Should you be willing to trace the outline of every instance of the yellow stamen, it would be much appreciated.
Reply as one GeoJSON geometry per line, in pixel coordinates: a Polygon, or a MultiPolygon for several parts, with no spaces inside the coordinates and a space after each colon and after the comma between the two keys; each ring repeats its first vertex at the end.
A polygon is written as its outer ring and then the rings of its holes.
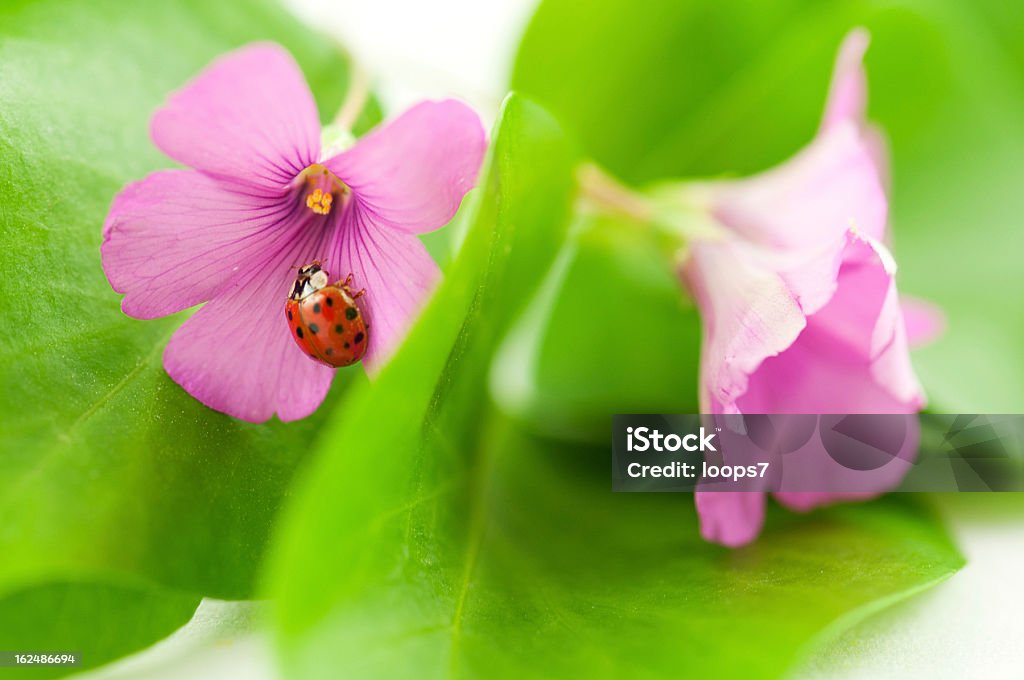
{"type": "Polygon", "coordinates": [[[300,186],[304,183],[306,190],[305,201],[307,208],[319,215],[329,215],[337,200],[343,210],[351,195],[351,189],[343,182],[336,177],[324,166],[320,164],[313,164],[304,169],[293,181],[293,186],[300,186]]]}
{"type": "Polygon", "coordinates": [[[306,196],[306,205],[315,213],[321,215],[326,215],[330,213],[331,208],[333,201],[333,197],[331,193],[322,191],[319,187],[306,196]]]}

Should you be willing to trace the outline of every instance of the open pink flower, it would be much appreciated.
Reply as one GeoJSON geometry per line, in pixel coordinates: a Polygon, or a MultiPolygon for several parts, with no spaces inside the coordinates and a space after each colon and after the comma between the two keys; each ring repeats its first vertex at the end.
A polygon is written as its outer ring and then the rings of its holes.
{"type": "MultiPolygon", "coordinates": [[[[702,185],[697,192],[719,229],[714,236],[692,242],[681,273],[696,299],[704,321],[700,395],[703,411],[712,413],[915,413],[925,401],[911,365],[908,342],[935,332],[936,317],[918,305],[906,316],[895,288],[895,261],[885,245],[887,222],[884,147],[877,132],[865,124],[866,80],[862,65],[868,35],[856,30],[846,39],[840,53],[825,114],[819,133],[809,146],[781,166],[747,179],[702,185]]],[[[764,520],[765,499],[762,493],[697,492],[696,502],[705,539],[732,546],[747,543],[758,535],[764,520]]],[[[780,493],[775,496],[785,506],[801,511],[837,500],[863,498],[864,494],[780,493]]]]}
{"type": "Polygon", "coordinates": [[[299,68],[287,52],[274,44],[254,44],[224,56],[175,94],[152,118],[151,136],[162,152],[192,169],[159,171],[127,187],[115,198],[104,226],[103,267],[114,290],[125,294],[121,307],[127,315],[148,320],[207,303],[178,329],[165,349],[164,366],[171,377],[206,406],[258,423],[277,413],[282,420],[300,419],[317,409],[327,392],[335,371],[308,359],[292,340],[282,310],[298,266],[320,259],[335,279],[353,274],[354,288],[367,290],[360,303],[371,329],[364,363],[372,372],[394,349],[438,277],[439,271],[416,235],[447,224],[475,181],[487,141],[478,118],[466,105],[453,101],[421,103],[358,141],[351,149],[331,156],[323,154],[318,110],[299,68]]]}

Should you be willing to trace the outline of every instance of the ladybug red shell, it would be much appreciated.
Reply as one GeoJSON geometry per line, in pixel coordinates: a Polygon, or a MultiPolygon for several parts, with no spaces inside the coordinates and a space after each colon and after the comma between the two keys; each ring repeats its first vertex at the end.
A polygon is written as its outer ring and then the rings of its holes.
{"type": "Polygon", "coordinates": [[[357,302],[363,291],[353,293],[349,286],[352,276],[328,286],[329,275],[317,262],[301,267],[285,306],[285,313],[292,336],[301,349],[313,359],[332,367],[348,366],[360,360],[365,353],[368,341],[368,329],[357,302]]]}

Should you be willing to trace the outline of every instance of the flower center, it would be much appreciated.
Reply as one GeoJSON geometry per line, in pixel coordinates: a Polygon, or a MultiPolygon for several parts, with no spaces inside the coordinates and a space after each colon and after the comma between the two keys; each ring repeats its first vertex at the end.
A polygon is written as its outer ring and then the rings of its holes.
{"type": "Polygon", "coordinates": [[[324,166],[320,164],[312,164],[299,174],[294,181],[294,185],[303,189],[305,206],[317,215],[328,215],[336,204],[346,205],[351,195],[351,189],[324,166]]]}
{"type": "Polygon", "coordinates": [[[311,193],[307,194],[306,199],[306,206],[311,209],[314,213],[325,215],[329,214],[333,201],[333,194],[322,192],[322,189],[318,188],[311,193]]]}

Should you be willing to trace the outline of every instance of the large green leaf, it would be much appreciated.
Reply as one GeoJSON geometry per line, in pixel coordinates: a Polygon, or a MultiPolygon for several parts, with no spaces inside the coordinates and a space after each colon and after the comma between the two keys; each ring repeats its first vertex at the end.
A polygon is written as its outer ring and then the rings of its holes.
{"type": "MultiPolygon", "coordinates": [[[[125,318],[100,266],[101,227],[110,201],[122,185],[170,162],[152,146],[147,133],[150,115],[170,93],[222,52],[251,40],[274,39],[292,50],[308,75],[325,117],[337,108],[347,83],[347,62],[330,42],[306,30],[269,0],[218,2],[18,1],[0,5],[0,226],[5,244],[0,251],[0,319],[5,329],[0,344],[0,611],[9,592],[35,593],[59,581],[68,612],[82,612],[95,602],[97,582],[115,586],[130,578],[132,586],[105,600],[110,606],[66,619],[67,639],[75,626],[89,658],[106,658],[140,642],[128,633],[141,609],[154,599],[140,584],[155,583],[188,592],[227,597],[249,597],[269,530],[286,488],[317,428],[317,418],[294,424],[248,425],[203,407],[169,379],[161,367],[161,348],[182,317],[143,322],[125,318]],[[125,642],[107,645],[121,625],[125,642]],[[92,629],[108,631],[101,637],[86,637],[92,629]]],[[[180,611],[152,607],[153,623],[137,630],[162,631],[181,622],[180,611]]]]}
{"type": "Polygon", "coordinates": [[[468,239],[443,287],[399,354],[373,387],[349,396],[325,431],[319,462],[310,470],[281,526],[269,580],[276,603],[277,627],[286,677],[665,677],[780,675],[813,637],[944,578],[961,566],[960,556],[928,512],[912,504],[893,501],[820,513],[812,519],[780,514],[759,544],[735,553],[701,541],[691,496],[610,493],[607,448],[570,448],[524,434],[486,403],[486,361],[519,301],[553,258],[569,170],[557,130],[537,109],[513,97],[499,123],[493,159],[468,239]]]}
{"type": "MultiPolygon", "coordinates": [[[[388,540],[399,525],[381,519],[392,513],[401,520],[404,507],[425,500],[424,508],[462,495],[466,469],[465,448],[484,433],[486,375],[495,346],[548,268],[564,237],[571,194],[573,156],[560,131],[542,110],[513,94],[505,104],[465,240],[441,287],[402,348],[371,388],[352,393],[332,418],[322,440],[321,459],[304,484],[281,532],[273,582],[288,662],[296,667],[292,675],[307,677],[338,672],[338,663],[358,663],[358,655],[345,655],[324,666],[331,645],[317,645],[316,640],[343,639],[352,634],[348,626],[333,625],[331,616],[351,616],[351,605],[361,599],[362,576],[394,574],[395,542],[388,540]]],[[[449,537],[424,534],[409,538],[440,559],[448,559],[449,537]]],[[[382,612],[360,612],[365,618],[347,618],[348,622],[371,631],[382,612]]]]}
{"type": "MultiPolygon", "coordinates": [[[[753,172],[783,160],[812,138],[823,105],[833,58],[844,33],[857,25],[867,26],[874,37],[867,58],[871,96],[871,116],[889,134],[893,159],[893,228],[903,290],[938,302],[950,317],[946,336],[915,358],[934,407],[946,411],[1015,411],[1024,407],[1024,352],[1024,305],[1006,303],[1024,298],[1024,281],[1017,262],[1024,243],[1024,192],[1019,192],[1016,169],[1024,152],[1024,67],[1017,37],[1024,28],[1024,12],[1005,3],[956,0],[839,1],[657,0],[639,5],[625,0],[601,0],[583,5],[572,0],[545,0],[525,35],[514,70],[513,85],[547,104],[567,128],[579,136],[589,154],[626,180],[638,184],[669,177],[706,176],[753,172]]],[[[668,328],[645,339],[655,353],[667,351],[668,328]]]]}

